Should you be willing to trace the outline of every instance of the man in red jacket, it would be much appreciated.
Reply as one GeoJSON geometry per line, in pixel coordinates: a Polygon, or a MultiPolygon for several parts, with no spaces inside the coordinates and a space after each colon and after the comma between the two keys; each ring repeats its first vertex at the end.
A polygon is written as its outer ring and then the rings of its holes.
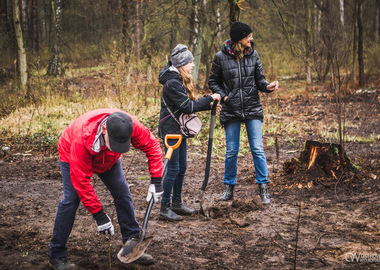
{"type": "MultiPolygon", "coordinates": [[[[163,192],[161,181],[163,168],[162,153],[159,141],[137,118],[125,112],[115,109],[98,109],[84,114],[70,124],[65,130],[61,136],[58,143],[59,158],[63,182],[64,198],[59,204],[54,226],[49,255],[49,265],[55,269],[76,269],[75,265],[67,260],[66,245],[74,223],[76,211],[81,201],[93,216],[99,233],[114,235],[114,229],[111,218],[104,212],[93,187],[90,182],[93,173],[97,174],[109,190],[114,199],[115,206],[123,243],[129,239],[139,237],[139,225],[136,220],[131,195],[122,166],[120,157],[122,153],[128,152],[131,144],[136,148],[142,150],[148,159],[148,165],[151,176],[151,183],[148,190],[147,201],[153,196],[156,203],[163,192]]],[[[150,255],[144,254],[140,260],[141,263],[154,261],[150,255]]]]}

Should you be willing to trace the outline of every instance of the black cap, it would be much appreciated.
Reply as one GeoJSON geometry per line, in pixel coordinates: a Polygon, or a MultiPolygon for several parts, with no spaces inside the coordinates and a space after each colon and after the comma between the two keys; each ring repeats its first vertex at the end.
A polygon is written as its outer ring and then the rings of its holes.
{"type": "Polygon", "coordinates": [[[117,153],[124,153],[129,151],[130,147],[131,137],[133,130],[133,123],[131,117],[124,113],[120,112],[116,112],[111,114],[110,114],[107,120],[106,125],[111,150],[117,153]]]}
{"type": "Polygon", "coordinates": [[[237,21],[235,21],[232,25],[230,31],[231,42],[237,42],[242,39],[249,35],[251,32],[252,34],[252,30],[250,26],[244,23],[237,21]]]}

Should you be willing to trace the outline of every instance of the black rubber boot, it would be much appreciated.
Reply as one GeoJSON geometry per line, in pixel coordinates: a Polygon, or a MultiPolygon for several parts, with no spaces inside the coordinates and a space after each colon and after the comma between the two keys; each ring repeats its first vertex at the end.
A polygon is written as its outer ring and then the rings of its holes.
{"type": "Polygon", "coordinates": [[[270,204],[270,194],[269,196],[268,188],[267,184],[259,184],[259,189],[261,200],[263,204],[270,204]]]}
{"type": "Polygon", "coordinates": [[[225,184],[225,190],[223,194],[219,199],[223,201],[233,200],[231,199],[233,199],[233,195],[234,185],[231,185],[225,184]]]}
{"type": "Polygon", "coordinates": [[[181,202],[179,201],[173,201],[171,208],[172,211],[179,215],[190,215],[195,212],[195,210],[187,207],[181,202]]]}
{"type": "Polygon", "coordinates": [[[170,209],[170,205],[161,204],[160,214],[159,219],[163,220],[174,221],[178,221],[182,220],[182,217],[179,216],[174,212],[170,209]]]}

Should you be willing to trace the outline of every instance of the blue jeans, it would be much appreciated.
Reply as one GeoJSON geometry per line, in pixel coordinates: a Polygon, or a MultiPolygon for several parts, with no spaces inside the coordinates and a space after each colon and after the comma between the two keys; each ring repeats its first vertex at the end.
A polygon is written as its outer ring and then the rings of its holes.
{"type": "MultiPolygon", "coordinates": [[[[50,257],[57,258],[63,258],[67,257],[67,247],[66,245],[74,223],[76,211],[79,205],[80,199],[75,189],[72,184],[70,176],[70,164],[65,162],[60,161],[61,172],[63,179],[63,190],[64,198],[59,203],[54,226],[52,239],[50,245],[50,257]]],[[[99,176],[110,192],[113,197],[123,242],[124,243],[131,237],[135,237],[139,236],[139,225],[136,220],[134,210],[131,194],[121,164],[121,159],[119,159],[110,170],[102,174],[99,174],[99,176]]],[[[95,232],[96,228],[94,223],[94,228],[90,228],[95,232]]]]}
{"type": "MultiPolygon", "coordinates": [[[[163,187],[164,191],[161,203],[166,205],[170,205],[170,197],[173,190],[173,194],[172,199],[174,201],[181,201],[181,197],[182,189],[184,178],[187,168],[187,145],[186,140],[184,137],[180,146],[176,149],[173,152],[171,159],[168,161],[166,174],[163,181],[163,187]]],[[[169,145],[173,145],[178,141],[169,139],[168,142],[169,145]]],[[[165,154],[167,150],[165,147],[165,154]]]]}
{"type": "MultiPolygon", "coordinates": [[[[246,128],[250,147],[253,158],[255,168],[256,176],[256,184],[268,183],[268,171],[266,158],[263,147],[262,134],[262,121],[254,119],[256,120],[248,120],[244,121],[246,128]]],[[[236,185],[237,167],[238,151],[239,153],[240,135],[241,121],[236,121],[225,124],[226,145],[225,166],[224,180],[224,184],[236,185]]]]}

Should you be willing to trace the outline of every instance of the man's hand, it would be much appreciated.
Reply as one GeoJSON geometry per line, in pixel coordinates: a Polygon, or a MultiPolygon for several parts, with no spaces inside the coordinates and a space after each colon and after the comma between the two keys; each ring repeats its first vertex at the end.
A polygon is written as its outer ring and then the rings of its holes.
{"type": "Polygon", "coordinates": [[[94,214],[93,215],[94,218],[97,226],[98,228],[98,232],[102,234],[107,234],[114,235],[114,227],[111,220],[108,215],[105,214],[102,209],[100,211],[94,214]]]}
{"type": "Polygon", "coordinates": [[[163,188],[161,182],[162,178],[160,177],[156,177],[154,178],[152,177],[151,183],[149,187],[147,196],[146,200],[149,202],[153,196],[154,202],[158,202],[160,197],[163,193],[163,188]]]}

